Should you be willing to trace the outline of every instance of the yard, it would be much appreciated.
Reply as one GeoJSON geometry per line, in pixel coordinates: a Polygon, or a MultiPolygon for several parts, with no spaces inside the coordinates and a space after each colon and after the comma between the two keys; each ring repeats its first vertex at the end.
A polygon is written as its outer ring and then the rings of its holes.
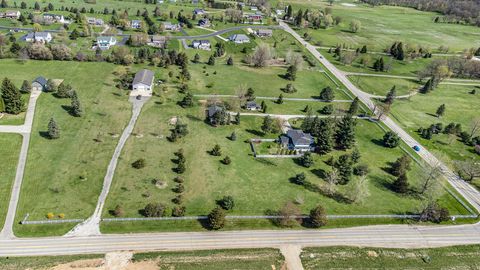
{"type": "Polygon", "coordinates": [[[16,172],[16,167],[21,146],[22,140],[22,136],[15,134],[6,134],[2,133],[0,136],[0,164],[2,164],[2,168],[0,171],[0,228],[3,227],[4,220],[7,213],[11,190],[15,178],[16,172]]]}
{"type": "MultiPolygon", "coordinates": [[[[357,128],[358,147],[362,155],[361,163],[370,165],[369,186],[371,195],[364,204],[349,204],[326,197],[316,192],[291,183],[289,178],[303,171],[314,186],[324,182],[319,176],[329,168],[324,162],[330,155],[322,157],[315,155],[315,166],[308,169],[299,166],[291,159],[254,159],[247,140],[251,138],[276,138],[278,134],[265,135],[259,130],[263,118],[247,116],[241,118],[241,124],[213,128],[204,122],[204,107],[200,105],[187,109],[180,109],[175,103],[178,98],[172,94],[164,104],[160,104],[154,99],[147,104],[142,113],[132,136],[128,141],[122,154],[105,208],[104,217],[112,217],[111,212],[117,205],[121,205],[127,217],[141,217],[140,211],[148,202],[161,202],[171,209],[174,205],[172,200],[177,194],[172,190],[177,185],[173,180],[177,174],[173,171],[176,166],[174,152],[183,149],[186,159],[186,172],[182,175],[185,179],[184,205],[186,206],[186,215],[206,215],[215,205],[215,200],[230,194],[235,200],[235,208],[228,214],[239,215],[261,215],[280,208],[286,201],[301,200],[300,209],[305,213],[318,204],[324,205],[329,214],[388,214],[414,212],[420,209],[422,201],[412,196],[400,196],[391,191],[389,187],[394,178],[384,171],[388,164],[403,154],[400,149],[387,149],[377,143],[383,135],[383,131],[370,121],[359,120],[357,128]],[[170,122],[177,116],[187,125],[190,132],[185,138],[176,143],[169,142],[166,138],[170,133],[170,122]],[[221,146],[222,156],[217,158],[208,153],[216,143],[221,146]],[[144,158],[146,165],[143,169],[134,169],[131,164],[140,158],[144,158]],[[232,161],[231,165],[224,165],[219,161],[228,154],[232,161]],[[237,136],[236,142],[228,139],[234,130],[237,136]]],[[[467,213],[450,195],[443,194],[440,199],[441,203],[449,208],[452,213],[467,213]]],[[[123,231],[163,230],[163,226],[151,226],[144,222],[139,222],[132,226],[126,226],[123,231]]],[[[175,223],[174,227],[190,230],[197,227],[189,221],[175,223]]],[[[122,223],[104,223],[102,227],[109,231],[115,227],[117,232],[122,231],[122,223]]],[[[416,166],[410,174],[412,186],[416,185],[420,168],[416,166]]],[[[347,193],[351,185],[338,187],[341,193],[347,193]]],[[[271,227],[270,223],[264,222],[253,226],[271,227]]],[[[342,152],[336,151],[332,155],[337,156],[342,152]]],[[[170,209],[165,213],[170,216],[170,209]]]]}
{"type": "Polygon", "coordinates": [[[416,80],[412,79],[391,78],[387,78],[368,76],[349,76],[350,81],[358,87],[363,91],[370,94],[384,96],[390,91],[394,85],[396,90],[397,95],[407,95],[419,90],[423,85],[416,80]]]}
{"type": "MultiPolygon", "coordinates": [[[[21,221],[28,212],[31,219],[45,219],[46,213],[65,214],[65,218],[85,218],[92,213],[101,188],[106,168],[118,139],[118,135],[130,116],[130,109],[125,92],[114,87],[114,82],[116,66],[105,63],[90,63],[45,61],[29,61],[22,63],[12,60],[2,60],[0,64],[3,75],[10,78],[18,85],[25,79],[29,81],[40,75],[50,78],[63,79],[76,90],[85,112],[83,117],[75,118],[68,113],[70,99],[59,99],[48,93],[43,93],[38,99],[27,162],[16,219],[21,221]],[[60,139],[50,140],[45,137],[48,122],[53,116],[60,128],[60,139]]],[[[18,235],[26,234],[31,228],[15,224],[15,230],[18,235]]],[[[56,230],[54,225],[48,230],[56,230]]]]}

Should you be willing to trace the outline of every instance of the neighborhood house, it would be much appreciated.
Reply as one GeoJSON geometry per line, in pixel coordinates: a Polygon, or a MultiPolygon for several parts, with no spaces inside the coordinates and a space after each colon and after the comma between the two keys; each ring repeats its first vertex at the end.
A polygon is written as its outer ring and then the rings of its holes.
{"type": "Polygon", "coordinates": [[[206,14],[206,11],[202,9],[196,9],[192,12],[196,15],[202,15],[206,14]]]}
{"type": "Polygon", "coordinates": [[[132,83],[132,90],[130,94],[132,96],[151,96],[152,94],[153,87],[154,81],[154,73],[149,70],[143,69],[136,73],[136,74],[132,83]]]}
{"type": "Polygon", "coordinates": [[[211,49],[211,45],[209,40],[194,40],[192,43],[192,47],[196,49],[209,50],[211,49]]]}
{"type": "Polygon", "coordinates": [[[215,104],[213,104],[208,107],[206,112],[208,121],[211,125],[216,126],[217,124],[218,115],[222,114],[224,112],[224,108],[215,104]]]}
{"type": "Polygon", "coordinates": [[[163,24],[165,31],[176,31],[180,30],[180,28],[179,24],[174,24],[170,22],[164,22],[163,24]]]}
{"type": "Polygon", "coordinates": [[[55,14],[54,14],[47,13],[43,14],[43,19],[46,21],[51,22],[66,23],[66,21],[63,15],[59,15],[55,14]]]}
{"type": "Polygon", "coordinates": [[[45,78],[41,76],[40,76],[33,80],[33,81],[31,85],[32,89],[32,90],[37,91],[45,91],[46,89],[48,80],[45,78]]]}
{"type": "Polygon", "coordinates": [[[309,133],[305,133],[301,130],[289,129],[286,134],[282,134],[279,138],[280,145],[284,148],[290,150],[294,150],[298,152],[311,152],[315,150],[314,143],[314,138],[309,133]]]}
{"type": "Polygon", "coordinates": [[[101,49],[102,50],[106,50],[111,48],[109,47],[116,45],[117,41],[115,37],[111,36],[101,36],[97,37],[97,47],[101,49]]]}
{"type": "Polygon", "coordinates": [[[143,23],[139,20],[132,20],[130,24],[130,27],[134,29],[138,29],[141,28],[142,24],[143,23]]]}
{"type": "Polygon", "coordinates": [[[154,35],[151,38],[151,42],[147,44],[154,47],[163,48],[165,47],[167,39],[166,40],[166,36],[154,35]]]}
{"type": "Polygon", "coordinates": [[[25,37],[25,41],[28,42],[47,43],[51,42],[52,38],[52,35],[48,32],[29,32],[25,37]]]}
{"type": "Polygon", "coordinates": [[[104,23],[103,19],[96,18],[90,17],[88,17],[87,20],[88,24],[93,25],[101,26],[105,24],[104,23]]]}
{"type": "Polygon", "coordinates": [[[250,40],[245,34],[233,34],[235,35],[231,35],[228,39],[233,42],[239,44],[247,43],[251,41],[250,40]]]}
{"type": "Polygon", "coordinates": [[[208,18],[202,18],[204,19],[200,19],[198,23],[199,26],[204,27],[210,27],[211,23],[210,25],[210,22],[208,18]]]}
{"type": "Polygon", "coordinates": [[[258,29],[256,33],[258,35],[256,36],[263,37],[271,37],[273,35],[273,31],[270,29],[258,29]]]}
{"type": "Polygon", "coordinates": [[[21,14],[19,11],[6,11],[5,13],[1,12],[0,13],[0,18],[16,19],[20,19],[19,18],[21,14]]]}
{"type": "Polygon", "coordinates": [[[247,101],[245,105],[245,109],[253,111],[256,111],[261,109],[261,106],[256,103],[256,101],[247,101]]]}

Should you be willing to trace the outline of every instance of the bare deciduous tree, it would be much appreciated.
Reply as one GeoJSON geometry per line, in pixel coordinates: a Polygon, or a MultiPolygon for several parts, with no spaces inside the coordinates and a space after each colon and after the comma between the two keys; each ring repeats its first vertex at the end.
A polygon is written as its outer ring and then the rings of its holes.
{"type": "Polygon", "coordinates": [[[437,163],[432,166],[428,166],[422,171],[422,175],[420,177],[419,189],[419,193],[423,195],[435,188],[436,185],[438,185],[438,180],[441,175],[441,167],[440,163],[437,163]]]}
{"type": "Polygon", "coordinates": [[[474,180],[474,178],[480,177],[480,163],[476,162],[472,159],[468,160],[462,161],[456,161],[455,163],[455,167],[459,176],[466,181],[470,181],[474,180]]]}
{"type": "Polygon", "coordinates": [[[303,67],[304,61],[302,55],[299,53],[289,50],[286,55],[286,56],[285,60],[287,64],[295,66],[298,69],[296,70],[301,70],[303,67]]]}
{"type": "Polygon", "coordinates": [[[333,195],[336,191],[336,185],[337,185],[339,181],[339,177],[338,170],[335,168],[333,168],[330,172],[326,174],[326,178],[325,179],[327,183],[326,188],[326,192],[331,195],[332,193],[333,195]]]}
{"type": "Polygon", "coordinates": [[[363,175],[354,182],[350,191],[349,198],[354,202],[362,205],[366,198],[368,198],[370,195],[368,184],[367,175],[363,175]]]}
{"type": "Polygon", "coordinates": [[[269,61],[273,58],[273,51],[271,47],[267,44],[259,44],[255,49],[253,53],[247,62],[250,61],[250,64],[256,67],[265,67],[267,66],[269,61]]]}

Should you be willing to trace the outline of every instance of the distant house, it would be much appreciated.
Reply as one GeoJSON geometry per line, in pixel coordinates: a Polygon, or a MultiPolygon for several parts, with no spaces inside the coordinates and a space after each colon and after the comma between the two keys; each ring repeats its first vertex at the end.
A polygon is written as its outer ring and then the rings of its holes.
{"type": "Polygon", "coordinates": [[[191,0],[191,3],[196,5],[197,4],[199,3],[199,0],[191,0]]]}
{"type": "Polygon", "coordinates": [[[165,31],[179,31],[180,29],[180,25],[178,24],[174,24],[170,22],[164,22],[163,24],[165,31]]]}
{"type": "Polygon", "coordinates": [[[250,41],[250,39],[244,34],[233,34],[235,35],[231,35],[228,39],[233,42],[237,44],[249,43],[250,41]]]}
{"type": "Polygon", "coordinates": [[[206,14],[206,11],[203,9],[196,9],[192,12],[196,15],[202,15],[206,14]]]}
{"type": "Polygon", "coordinates": [[[279,142],[281,146],[287,149],[291,150],[295,150],[299,152],[309,152],[314,151],[315,147],[314,146],[314,138],[309,133],[305,133],[301,130],[289,129],[286,134],[282,134],[279,138],[279,142]]]}
{"type": "Polygon", "coordinates": [[[93,25],[99,26],[103,26],[104,24],[104,23],[103,19],[91,17],[88,17],[87,20],[88,24],[93,25]]]}
{"type": "Polygon", "coordinates": [[[132,20],[130,23],[130,27],[134,29],[138,29],[142,27],[142,21],[138,20],[132,20]]]}
{"type": "Polygon", "coordinates": [[[157,4],[163,4],[164,2],[164,0],[157,0],[157,4]]]}
{"type": "Polygon", "coordinates": [[[207,118],[210,124],[214,126],[215,126],[220,123],[217,123],[217,118],[218,120],[217,114],[223,113],[225,110],[224,108],[215,104],[208,106],[207,111],[206,109],[207,118]]]}
{"type": "Polygon", "coordinates": [[[111,36],[99,36],[96,41],[97,45],[97,47],[101,49],[102,50],[108,50],[109,48],[117,44],[117,40],[115,37],[111,36]]]}
{"type": "Polygon", "coordinates": [[[33,80],[31,85],[32,89],[32,90],[37,91],[42,91],[46,90],[48,80],[45,78],[41,76],[40,76],[33,80]]]}
{"type": "Polygon", "coordinates": [[[192,47],[196,49],[209,50],[211,49],[211,44],[209,40],[194,40],[192,43],[192,47]]]}
{"type": "Polygon", "coordinates": [[[280,9],[277,9],[276,11],[276,15],[283,15],[284,14],[284,10],[280,9]]]}
{"type": "Polygon", "coordinates": [[[13,11],[9,10],[11,11],[6,11],[3,16],[4,18],[13,19],[19,19],[20,15],[21,15],[20,11],[13,11]]]}
{"type": "Polygon", "coordinates": [[[51,33],[47,32],[29,32],[25,37],[25,41],[28,42],[45,43],[49,43],[53,39],[51,33]]]}
{"type": "Polygon", "coordinates": [[[200,19],[198,23],[199,26],[204,27],[210,27],[211,24],[208,18],[202,18],[204,19],[200,19]]]}
{"type": "Polygon", "coordinates": [[[263,15],[259,14],[246,14],[245,16],[247,20],[252,21],[261,21],[263,19],[263,15]]]}
{"type": "Polygon", "coordinates": [[[64,23],[68,22],[65,19],[63,15],[53,14],[49,13],[45,13],[44,15],[43,13],[43,19],[46,21],[53,22],[64,23]]]}
{"type": "Polygon", "coordinates": [[[247,110],[254,111],[261,110],[261,106],[256,103],[256,101],[247,101],[245,105],[245,109],[247,110]]]}
{"type": "Polygon", "coordinates": [[[132,96],[151,96],[154,84],[154,72],[151,71],[146,69],[139,70],[136,74],[132,83],[132,92],[129,94],[132,96]]]}
{"type": "Polygon", "coordinates": [[[273,31],[270,29],[258,29],[256,32],[257,36],[262,37],[271,37],[273,35],[273,31]]]}
{"type": "Polygon", "coordinates": [[[256,6],[250,6],[250,10],[253,11],[258,11],[258,7],[256,6]]]}
{"type": "Polygon", "coordinates": [[[147,44],[154,47],[163,48],[165,47],[167,41],[166,36],[154,35],[151,38],[151,42],[147,44]]]}

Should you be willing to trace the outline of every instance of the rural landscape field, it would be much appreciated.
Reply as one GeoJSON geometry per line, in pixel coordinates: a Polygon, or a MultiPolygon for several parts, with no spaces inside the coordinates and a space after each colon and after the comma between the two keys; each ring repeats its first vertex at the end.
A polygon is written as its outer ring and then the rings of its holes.
{"type": "Polygon", "coordinates": [[[125,269],[275,269],[329,269],[353,265],[364,270],[369,264],[359,263],[366,258],[376,267],[398,263],[395,267],[446,268],[473,266],[459,257],[447,262],[439,254],[464,252],[456,247],[444,250],[384,250],[372,248],[428,248],[467,244],[471,254],[476,254],[480,240],[476,234],[480,204],[480,2],[443,0],[287,0],[101,0],[0,1],[0,158],[3,164],[0,176],[0,256],[20,258],[0,261],[7,269],[51,267],[109,269],[116,263],[125,269]],[[350,257],[333,265],[320,259],[341,256],[348,253],[350,257]],[[370,251],[342,246],[373,246],[370,251]],[[50,261],[41,255],[63,255],[50,261]],[[166,253],[143,253],[162,250],[166,253]]]}

